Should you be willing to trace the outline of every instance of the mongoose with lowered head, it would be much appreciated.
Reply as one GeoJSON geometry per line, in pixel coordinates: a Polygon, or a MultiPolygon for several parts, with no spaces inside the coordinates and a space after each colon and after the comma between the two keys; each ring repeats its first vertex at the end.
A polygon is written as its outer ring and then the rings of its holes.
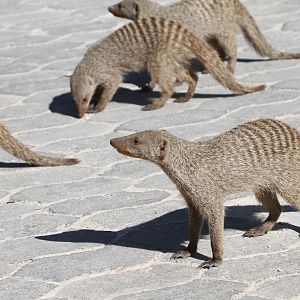
{"type": "Polygon", "coordinates": [[[223,238],[224,216],[223,197],[228,194],[248,190],[253,190],[257,199],[270,214],[263,224],[244,232],[244,237],[255,237],[265,234],[273,228],[282,210],[275,193],[280,195],[295,208],[300,210],[300,132],[279,121],[267,119],[261,119],[240,125],[208,141],[202,142],[190,142],[179,138],[163,130],[157,131],[146,131],[111,140],[111,145],[122,154],[151,161],[160,166],[176,185],[185,199],[189,209],[189,244],[186,250],[182,250],[172,256],[174,259],[187,257],[196,252],[199,235],[205,217],[208,221],[213,257],[200,265],[201,269],[219,265],[223,258],[223,238]]]}
{"type": "Polygon", "coordinates": [[[28,148],[11,135],[11,134],[5,127],[1,122],[0,124],[0,147],[6,151],[14,156],[27,162],[32,165],[39,166],[52,166],[69,165],[73,165],[79,163],[79,160],[75,159],[67,158],[54,158],[41,155],[34,152],[28,148]]]}
{"type": "Polygon", "coordinates": [[[233,75],[227,70],[217,54],[207,43],[198,39],[179,24],[171,20],[151,17],[130,23],[119,29],[104,39],[90,47],[82,60],[77,66],[71,78],[71,92],[77,108],[79,117],[83,117],[86,112],[98,112],[103,110],[115,93],[125,74],[147,68],[151,77],[150,90],[157,84],[161,87],[161,98],[151,104],[145,106],[143,110],[151,110],[161,108],[174,92],[174,85],[178,83],[187,82],[189,86],[187,94],[176,101],[181,102],[187,102],[194,94],[197,80],[197,76],[192,67],[192,58],[199,59],[216,80],[229,89],[240,94],[263,90],[265,86],[248,87],[237,83],[233,75]]]}
{"type": "Polygon", "coordinates": [[[238,0],[184,0],[168,6],[163,6],[155,2],[148,0],[124,0],[119,3],[111,6],[107,9],[116,16],[135,20],[152,16],[161,17],[182,23],[187,29],[198,37],[208,42],[216,49],[223,60],[227,57],[228,61],[228,69],[233,73],[235,68],[237,57],[236,35],[238,26],[247,40],[259,55],[268,57],[272,59],[289,59],[300,58],[300,53],[290,53],[282,52],[273,48],[264,37],[257,25],[254,19],[243,4],[238,0]]]}

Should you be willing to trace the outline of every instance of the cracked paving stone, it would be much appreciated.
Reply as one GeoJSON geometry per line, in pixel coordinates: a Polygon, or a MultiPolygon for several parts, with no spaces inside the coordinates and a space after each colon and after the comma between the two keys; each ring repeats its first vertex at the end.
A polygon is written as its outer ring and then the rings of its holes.
{"type": "Polygon", "coordinates": [[[79,198],[91,196],[110,194],[110,193],[119,191],[132,183],[133,182],[127,179],[123,179],[119,178],[117,181],[113,179],[107,178],[103,178],[99,177],[85,180],[78,182],[73,182],[41,186],[34,187],[25,189],[11,196],[11,202],[23,202],[30,203],[28,202],[48,203],[60,201],[69,199],[74,198],[79,198]]]}
{"type": "Polygon", "coordinates": [[[155,257],[155,252],[145,250],[114,246],[108,246],[103,249],[81,253],[76,253],[58,257],[40,258],[29,263],[16,273],[15,276],[19,278],[37,279],[42,278],[54,282],[58,282],[80,276],[84,274],[92,273],[96,273],[128,267],[149,262],[151,260],[155,257]]]}
{"type": "Polygon", "coordinates": [[[173,286],[182,284],[188,282],[192,278],[198,277],[200,272],[196,268],[192,269],[187,266],[167,264],[155,265],[151,267],[139,269],[132,271],[126,271],[124,272],[120,271],[110,275],[92,276],[78,281],[74,284],[70,283],[63,287],[62,290],[57,293],[57,296],[68,296],[75,300],[76,299],[85,299],[85,291],[89,290],[89,295],[90,299],[100,298],[104,299],[107,297],[116,297],[121,294],[125,296],[128,292],[130,294],[136,290],[155,290],[168,287],[172,288],[173,286]],[[156,280],[163,275],[163,279],[160,281],[156,280]],[[101,280],[101,284],[97,283],[101,280]]]}
{"type": "Polygon", "coordinates": [[[65,214],[86,216],[92,213],[108,210],[127,208],[144,205],[158,203],[171,195],[165,192],[153,191],[149,192],[123,192],[110,194],[103,196],[88,197],[80,199],[71,199],[66,201],[51,205],[49,209],[51,213],[65,214]]]}
{"type": "Polygon", "coordinates": [[[0,298],[3,299],[23,300],[24,299],[28,300],[32,300],[36,299],[56,287],[56,285],[51,283],[40,282],[40,281],[36,282],[24,279],[14,278],[13,279],[9,278],[9,279],[0,280],[0,298]]]}
{"type": "MultiPolygon", "coordinates": [[[[49,184],[55,185],[66,181],[68,182],[82,180],[91,176],[95,175],[97,171],[90,169],[85,168],[78,165],[76,166],[64,166],[52,168],[53,167],[45,168],[26,167],[23,169],[21,169],[17,172],[13,172],[13,170],[6,170],[8,171],[1,170],[0,177],[0,189],[5,191],[6,190],[14,190],[22,188],[27,188],[37,186],[41,186],[49,184]]],[[[16,199],[11,199],[11,201],[23,201],[22,198],[18,198],[18,193],[12,197],[16,199]]],[[[42,190],[42,187],[38,188],[42,190]]],[[[38,198],[38,195],[35,196],[38,198]]]]}
{"type": "Polygon", "coordinates": [[[113,299],[129,299],[150,299],[188,299],[195,300],[202,299],[203,295],[205,295],[205,299],[211,300],[220,299],[224,300],[227,299],[231,299],[235,295],[242,291],[246,286],[246,284],[235,282],[217,280],[213,281],[208,281],[200,279],[196,279],[189,282],[183,284],[179,284],[175,286],[171,286],[150,291],[131,292],[130,294],[126,295],[121,295],[113,299]]]}

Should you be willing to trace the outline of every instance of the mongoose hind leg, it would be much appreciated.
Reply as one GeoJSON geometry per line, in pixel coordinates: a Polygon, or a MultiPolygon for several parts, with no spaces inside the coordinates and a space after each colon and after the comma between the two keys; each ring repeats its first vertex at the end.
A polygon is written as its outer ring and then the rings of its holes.
{"type": "Polygon", "coordinates": [[[284,191],[280,190],[279,192],[282,197],[293,207],[299,211],[300,211],[300,191],[298,190],[297,192],[296,187],[299,184],[295,182],[295,184],[293,188],[292,186],[290,191],[284,191]]]}
{"type": "Polygon", "coordinates": [[[187,82],[189,87],[187,93],[183,96],[178,98],[173,102],[179,103],[183,103],[188,101],[192,98],[195,93],[196,85],[197,85],[198,77],[196,73],[192,71],[188,71],[186,69],[183,73],[182,71],[182,76],[178,79],[187,82]]]}
{"type": "Polygon", "coordinates": [[[257,199],[269,213],[269,214],[268,218],[264,221],[264,223],[259,226],[250,229],[246,231],[243,235],[245,237],[254,237],[261,236],[265,234],[271,230],[275,225],[281,213],[282,209],[280,204],[279,203],[276,195],[275,192],[267,189],[262,189],[254,193],[257,199]]]}
{"type": "Polygon", "coordinates": [[[197,251],[197,246],[199,238],[199,235],[201,231],[204,219],[203,215],[201,215],[197,209],[192,206],[189,206],[189,244],[187,248],[183,249],[172,255],[170,259],[174,260],[187,258],[197,251]]]}
{"type": "Polygon", "coordinates": [[[216,267],[220,265],[222,262],[224,249],[223,251],[224,237],[224,211],[223,209],[218,212],[216,212],[208,216],[208,222],[211,242],[211,246],[213,255],[213,257],[207,261],[206,261],[199,265],[199,268],[203,268],[208,269],[212,267],[216,267]]]}
{"type": "MultiPolygon", "coordinates": [[[[211,36],[210,38],[206,39],[206,41],[213,49],[217,51],[220,58],[224,63],[227,57],[227,56],[223,47],[219,42],[219,39],[215,36],[211,36]]],[[[204,74],[209,74],[208,70],[204,67],[201,73],[204,74]]]]}
{"type": "Polygon", "coordinates": [[[218,41],[228,61],[227,66],[228,71],[230,71],[233,75],[234,73],[237,60],[237,49],[236,40],[235,36],[236,30],[232,29],[232,32],[223,35],[219,35],[218,37],[218,41]]]}

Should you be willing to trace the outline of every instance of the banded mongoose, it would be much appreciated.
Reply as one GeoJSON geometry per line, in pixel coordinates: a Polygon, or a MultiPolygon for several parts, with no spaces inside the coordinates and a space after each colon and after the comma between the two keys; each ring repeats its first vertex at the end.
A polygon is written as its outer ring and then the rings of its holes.
{"type": "Polygon", "coordinates": [[[54,158],[41,155],[34,152],[28,148],[11,135],[7,128],[0,122],[0,147],[9,153],[20,159],[21,159],[32,165],[37,166],[52,166],[69,165],[73,165],[79,163],[79,160],[70,158],[54,158]]]}
{"type": "Polygon", "coordinates": [[[212,251],[213,255],[211,259],[203,263],[198,267],[207,268],[220,265],[223,258],[223,243],[224,213],[223,200],[225,195],[242,191],[253,190],[257,199],[270,214],[263,224],[244,232],[244,237],[255,237],[265,234],[273,228],[280,215],[282,210],[277,198],[276,194],[280,195],[296,209],[300,211],[300,132],[279,121],[268,119],[261,119],[240,125],[208,141],[202,142],[191,142],[177,137],[163,130],[155,131],[146,131],[119,138],[112,139],[110,143],[119,152],[125,155],[151,161],[159,165],[177,186],[185,200],[189,209],[189,244],[187,248],[173,255],[173,259],[189,257],[197,250],[197,245],[204,218],[208,220],[212,251]]]}
{"type": "Polygon", "coordinates": [[[163,6],[155,2],[148,0],[124,0],[116,4],[111,6],[107,9],[116,16],[133,20],[154,16],[173,20],[181,23],[191,32],[199,38],[208,42],[218,51],[220,56],[223,60],[228,59],[228,70],[234,73],[237,57],[236,35],[238,26],[243,33],[246,39],[259,55],[268,57],[272,59],[300,59],[300,53],[290,53],[282,52],[273,48],[260,31],[254,19],[243,4],[238,0],[185,0],[177,2],[168,6],[163,6]]]}
{"type": "Polygon", "coordinates": [[[177,99],[177,102],[186,102],[194,95],[196,84],[198,78],[192,67],[192,59],[196,58],[200,60],[216,80],[229,89],[240,94],[259,91],[265,89],[264,85],[249,87],[237,83],[233,75],[227,70],[217,54],[208,44],[198,39],[179,24],[171,20],[151,17],[127,24],[102,40],[90,47],[82,60],[75,69],[71,79],[71,92],[78,111],[78,117],[82,117],[87,112],[99,112],[104,109],[115,93],[125,74],[132,71],[137,71],[147,68],[151,77],[150,90],[157,84],[161,89],[161,98],[151,104],[145,106],[144,110],[160,109],[173,94],[175,84],[187,82],[189,86],[187,94],[181,98],[177,99]]]}

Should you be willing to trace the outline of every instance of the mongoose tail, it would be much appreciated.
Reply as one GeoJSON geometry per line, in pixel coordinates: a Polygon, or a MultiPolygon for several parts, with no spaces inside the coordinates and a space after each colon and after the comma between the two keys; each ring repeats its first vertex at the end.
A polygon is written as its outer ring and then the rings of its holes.
{"type": "Polygon", "coordinates": [[[53,158],[41,155],[34,152],[28,148],[11,135],[9,131],[5,127],[4,125],[0,123],[0,147],[6,151],[14,156],[27,162],[32,165],[39,166],[52,166],[69,165],[73,165],[79,163],[79,160],[75,159],[63,158],[53,158]]]}
{"type": "Polygon", "coordinates": [[[234,2],[237,12],[237,21],[239,26],[242,31],[245,38],[260,56],[265,56],[275,60],[286,59],[300,59],[300,53],[294,53],[282,52],[278,50],[273,48],[268,41],[267,41],[258,27],[254,19],[247,10],[241,2],[238,0],[234,2]]]}
{"type": "Polygon", "coordinates": [[[191,49],[200,61],[207,69],[210,74],[219,82],[225,87],[239,94],[243,94],[256,92],[264,90],[267,87],[264,85],[260,85],[251,87],[243,85],[237,82],[233,74],[225,67],[218,54],[213,48],[206,43],[199,40],[193,34],[186,31],[190,44],[191,49]]]}

